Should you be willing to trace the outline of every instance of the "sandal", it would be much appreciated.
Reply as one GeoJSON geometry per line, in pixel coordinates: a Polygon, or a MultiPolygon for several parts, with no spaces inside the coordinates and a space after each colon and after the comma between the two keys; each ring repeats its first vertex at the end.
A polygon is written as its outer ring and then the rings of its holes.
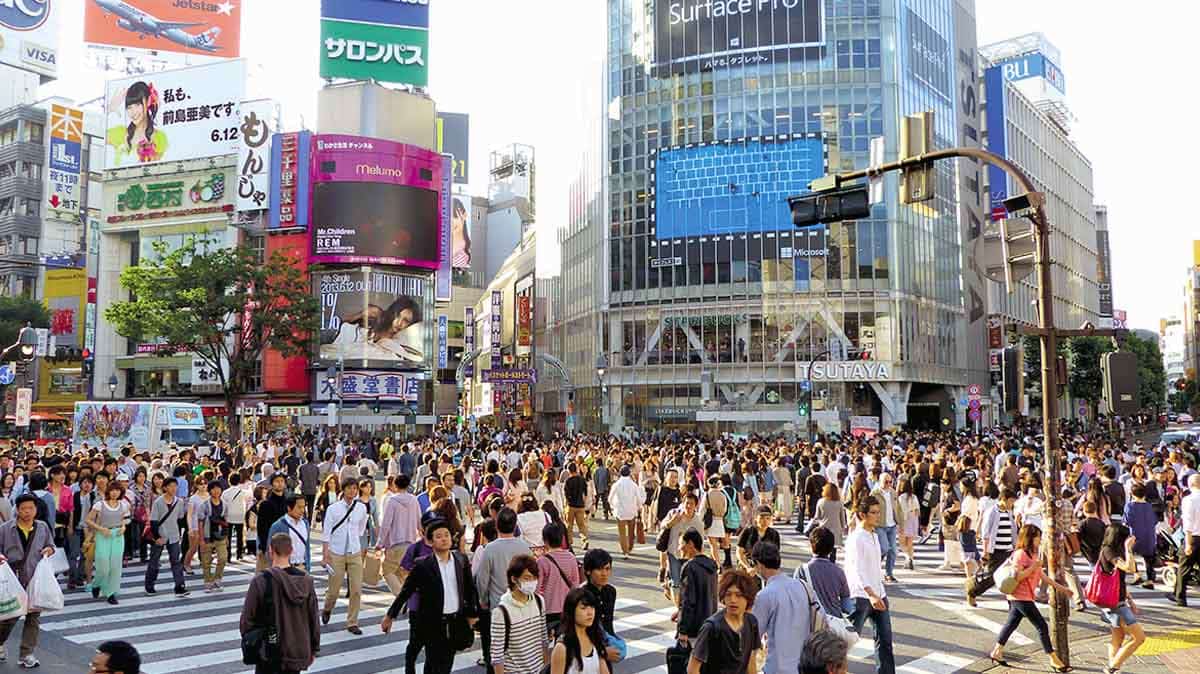
{"type": "Polygon", "coordinates": [[[989,655],[989,658],[992,663],[1001,667],[1009,668],[1012,666],[1006,660],[989,655]]]}

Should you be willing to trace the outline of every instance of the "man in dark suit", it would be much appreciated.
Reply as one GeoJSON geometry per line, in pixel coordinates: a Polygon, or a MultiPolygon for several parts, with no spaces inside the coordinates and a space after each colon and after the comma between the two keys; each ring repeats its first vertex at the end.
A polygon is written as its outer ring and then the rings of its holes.
{"type": "Polygon", "coordinates": [[[424,674],[450,674],[455,653],[452,634],[461,631],[461,620],[473,628],[478,616],[478,595],[467,558],[457,551],[452,551],[453,540],[449,525],[442,519],[431,521],[426,527],[425,534],[435,553],[418,561],[406,579],[401,590],[389,609],[381,624],[382,632],[388,633],[403,607],[414,593],[418,595],[418,605],[413,617],[410,639],[419,641],[425,646],[425,659],[424,674]]]}

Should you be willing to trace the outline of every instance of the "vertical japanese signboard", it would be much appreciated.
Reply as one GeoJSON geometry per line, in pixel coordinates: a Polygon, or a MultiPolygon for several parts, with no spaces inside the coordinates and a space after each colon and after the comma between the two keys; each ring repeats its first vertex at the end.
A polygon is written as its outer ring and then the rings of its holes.
{"type": "Polygon", "coordinates": [[[527,295],[522,295],[517,298],[517,351],[518,355],[529,354],[532,344],[532,298],[527,295]]]}
{"type": "Polygon", "coordinates": [[[270,215],[268,227],[279,229],[307,229],[310,217],[311,169],[310,163],[311,149],[311,133],[306,131],[276,134],[271,147],[270,215]]]}
{"type": "Polygon", "coordinates": [[[265,209],[269,207],[270,180],[271,140],[276,124],[276,104],[269,100],[243,102],[240,109],[240,139],[238,166],[237,211],[242,212],[265,209]]]}
{"type": "Polygon", "coordinates": [[[451,212],[453,157],[447,155],[441,155],[443,166],[439,200],[441,225],[439,233],[440,240],[439,247],[439,264],[436,272],[435,299],[440,302],[449,302],[452,298],[451,231],[451,212]]]}
{"type": "Polygon", "coordinates": [[[55,104],[51,106],[47,191],[47,203],[49,215],[58,220],[73,223],[80,222],[81,189],[80,184],[82,157],[83,111],[55,104]]]}
{"type": "Polygon", "coordinates": [[[444,314],[439,314],[437,318],[438,359],[438,369],[444,369],[448,367],[448,316],[444,314]]]}
{"type": "Polygon", "coordinates": [[[463,369],[465,378],[472,378],[474,374],[474,357],[470,357],[471,352],[475,351],[476,339],[475,313],[473,307],[466,307],[464,311],[464,357],[468,357],[463,369]]]}
{"type": "Polygon", "coordinates": [[[491,317],[490,328],[491,366],[492,369],[499,369],[502,363],[501,340],[502,325],[501,321],[502,307],[502,295],[501,291],[493,291],[491,296],[490,317],[491,317]]]}

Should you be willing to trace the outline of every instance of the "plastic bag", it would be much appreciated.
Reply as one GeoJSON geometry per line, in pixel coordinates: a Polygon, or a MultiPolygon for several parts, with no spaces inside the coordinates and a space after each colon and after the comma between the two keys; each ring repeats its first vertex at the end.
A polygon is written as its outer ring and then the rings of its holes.
{"type": "Polygon", "coordinates": [[[43,558],[38,564],[29,585],[29,611],[51,611],[64,609],[65,599],[54,572],[54,563],[52,558],[43,558]]]}
{"type": "Polygon", "coordinates": [[[66,574],[69,570],[70,567],[68,558],[65,549],[61,547],[56,547],[53,555],[51,559],[53,562],[54,571],[56,575],[66,574]]]}
{"type": "Polygon", "coordinates": [[[28,596],[8,563],[0,563],[0,620],[7,620],[21,617],[26,614],[28,605],[28,596]]]}

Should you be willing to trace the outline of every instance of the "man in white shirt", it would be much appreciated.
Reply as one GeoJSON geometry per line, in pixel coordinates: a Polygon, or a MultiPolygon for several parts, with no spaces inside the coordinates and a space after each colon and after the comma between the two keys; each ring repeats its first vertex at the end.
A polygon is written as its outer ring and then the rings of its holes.
{"type": "Polygon", "coordinates": [[[621,467],[620,477],[612,488],[609,495],[609,502],[617,518],[617,523],[620,546],[625,559],[629,559],[629,555],[633,548],[634,542],[636,518],[640,511],[645,492],[632,480],[630,466],[621,467]]]}
{"type": "Polygon", "coordinates": [[[1193,474],[1189,477],[1188,484],[1190,492],[1181,502],[1181,527],[1184,534],[1183,554],[1177,571],[1174,594],[1167,596],[1179,606],[1186,607],[1186,587],[1192,575],[1200,565],[1200,474],[1193,474]]]}
{"type": "Polygon", "coordinates": [[[363,579],[363,563],[361,541],[367,522],[366,506],[358,498],[357,479],[350,478],[342,481],[342,499],[327,508],[323,528],[326,538],[324,559],[331,570],[321,618],[323,624],[328,624],[340,593],[343,579],[348,577],[350,596],[347,617],[347,631],[360,636],[362,632],[358,625],[358,617],[361,601],[361,591],[363,579]]]}
{"type": "Polygon", "coordinates": [[[862,499],[856,507],[856,516],[860,525],[847,537],[845,544],[846,553],[845,568],[850,594],[855,603],[855,608],[849,619],[860,634],[867,619],[871,620],[875,635],[874,639],[875,667],[876,674],[895,674],[891,623],[883,577],[880,567],[881,552],[878,538],[875,531],[881,517],[882,506],[874,495],[862,499]]]}

